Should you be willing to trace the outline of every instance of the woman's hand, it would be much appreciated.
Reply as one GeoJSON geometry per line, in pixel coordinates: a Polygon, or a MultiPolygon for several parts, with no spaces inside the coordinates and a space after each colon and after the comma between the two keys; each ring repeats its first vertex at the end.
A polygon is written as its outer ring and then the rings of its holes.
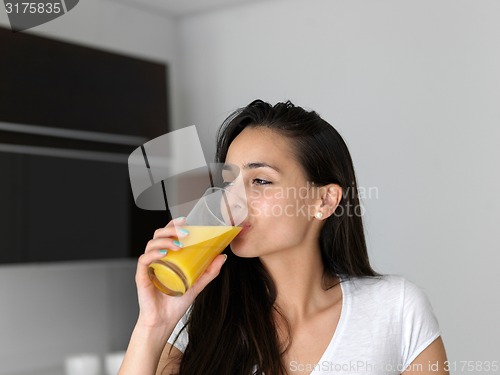
{"type": "Polygon", "coordinates": [[[160,250],[177,251],[182,251],[180,247],[175,245],[174,241],[184,238],[189,235],[178,233],[175,228],[185,224],[185,217],[171,221],[167,226],[156,231],[152,240],[148,242],[144,254],[139,257],[136,274],[136,280],[140,310],[139,318],[132,334],[124,360],[119,371],[119,375],[156,374],[159,360],[168,338],[174,330],[175,326],[193,302],[195,298],[211,280],[217,276],[226,258],[225,254],[217,256],[208,268],[184,295],[180,297],[169,296],[159,291],[150,280],[148,274],[148,267],[152,261],[159,259],[165,256],[160,250]]]}
{"type": "Polygon", "coordinates": [[[152,261],[160,259],[166,255],[159,250],[178,251],[182,251],[182,248],[176,245],[174,241],[181,241],[190,234],[184,234],[175,229],[185,224],[185,218],[179,218],[171,221],[166,226],[155,231],[153,239],[148,242],[144,254],[141,255],[138,262],[136,274],[136,281],[140,311],[138,324],[146,327],[157,328],[163,327],[167,330],[173,329],[192,303],[197,295],[203,290],[206,285],[218,275],[222,266],[226,259],[226,255],[221,255],[217,256],[208,268],[184,295],[179,297],[169,296],[159,291],[153,284],[149,278],[148,273],[148,267],[152,261]]]}

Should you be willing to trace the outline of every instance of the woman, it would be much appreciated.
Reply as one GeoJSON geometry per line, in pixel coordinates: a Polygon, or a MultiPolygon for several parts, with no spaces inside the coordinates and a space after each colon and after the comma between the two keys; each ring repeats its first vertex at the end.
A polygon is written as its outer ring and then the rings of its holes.
{"type": "MultiPolygon", "coordinates": [[[[336,130],[314,112],[309,112],[288,102],[272,106],[259,99],[229,116],[219,130],[216,161],[238,166],[247,199],[249,213],[242,230],[223,254],[218,256],[194,286],[183,297],[170,297],[157,292],[147,276],[147,265],[163,256],[162,249],[182,250],[177,241],[190,234],[176,233],[174,226],[184,225],[184,219],[180,218],[157,230],[139,260],[136,275],[140,313],[119,375],[134,374],[240,375],[257,374],[332,374],[365,372],[371,374],[448,374],[444,367],[446,356],[438,325],[426,296],[413,284],[400,277],[379,275],[369,266],[353,164],[347,146],[336,130]]],[[[237,189],[234,181],[228,181],[228,189],[237,189]]]]}

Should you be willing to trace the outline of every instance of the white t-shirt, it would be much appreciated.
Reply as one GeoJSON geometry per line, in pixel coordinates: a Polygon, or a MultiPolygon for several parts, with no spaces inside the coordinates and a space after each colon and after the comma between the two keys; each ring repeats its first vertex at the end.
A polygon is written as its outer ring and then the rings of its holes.
{"type": "MultiPolygon", "coordinates": [[[[291,361],[287,366],[291,371],[304,370],[312,373],[310,375],[345,374],[360,373],[374,375],[401,374],[426,347],[441,335],[439,325],[427,296],[419,287],[400,276],[387,275],[380,278],[353,278],[349,280],[340,276],[343,296],[341,315],[335,333],[320,360],[315,365],[291,361]]],[[[183,353],[188,343],[188,333],[184,330],[174,345],[183,353]]],[[[177,325],[168,342],[172,343],[185,322],[186,315],[177,325]]]]}

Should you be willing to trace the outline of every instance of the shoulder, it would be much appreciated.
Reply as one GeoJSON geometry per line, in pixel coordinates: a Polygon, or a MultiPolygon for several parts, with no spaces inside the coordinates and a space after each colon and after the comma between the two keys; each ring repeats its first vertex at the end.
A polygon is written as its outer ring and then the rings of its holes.
{"type": "Polygon", "coordinates": [[[384,275],[375,277],[354,277],[342,279],[345,284],[344,288],[346,300],[359,312],[366,311],[373,315],[391,316],[393,321],[397,321],[403,324],[420,319],[429,319],[433,318],[433,310],[425,291],[414,283],[403,277],[398,275],[384,275]]]}
{"type": "Polygon", "coordinates": [[[349,312],[351,330],[356,329],[357,335],[373,342],[374,337],[383,337],[386,342],[385,347],[391,347],[394,353],[398,353],[400,363],[408,364],[434,340],[441,335],[439,324],[425,290],[402,276],[392,275],[385,275],[378,277],[361,277],[343,278],[345,284],[343,288],[349,312]]]}
{"type": "Polygon", "coordinates": [[[372,302],[377,301],[384,304],[392,304],[401,302],[401,301],[404,296],[406,284],[409,283],[406,279],[400,276],[392,275],[381,275],[383,276],[367,277],[359,277],[341,278],[347,287],[344,288],[351,298],[360,301],[365,301],[372,302]]]}
{"type": "Polygon", "coordinates": [[[426,298],[425,293],[420,287],[402,276],[396,275],[381,275],[383,276],[367,277],[360,277],[342,278],[342,281],[348,285],[348,291],[352,296],[359,297],[371,297],[371,299],[377,299],[384,298],[385,302],[409,300],[413,300],[426,298]]]}

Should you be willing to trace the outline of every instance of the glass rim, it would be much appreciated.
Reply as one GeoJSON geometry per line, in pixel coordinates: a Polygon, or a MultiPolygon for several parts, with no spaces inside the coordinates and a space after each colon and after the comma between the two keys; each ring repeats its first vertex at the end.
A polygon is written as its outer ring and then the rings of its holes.
{"type": "MultiPolygon", "coordinates": [[[[232,193],[226,189],[221,187],[210,187],[206,189],[201,198],[204,200],[204,204],[206,208],[215,219],[224,226],[230,226],[234,227],[239,226],[234,223],[233,215],[231,214],[231,210],[227,201],[225,194],[236,194],[232,193]],[[224,201],[228,211],[231,223],[227,223],[221,220],[213,211],[208,205],[205,198],[211,194],[214,194],[219,191],[222,193],[222,197],[225,198],[224,201]],[[207,193],[212,190],[214,192],[207,193]]],[[[189,219],[189,214],[187,216],[189,219]]]]}

